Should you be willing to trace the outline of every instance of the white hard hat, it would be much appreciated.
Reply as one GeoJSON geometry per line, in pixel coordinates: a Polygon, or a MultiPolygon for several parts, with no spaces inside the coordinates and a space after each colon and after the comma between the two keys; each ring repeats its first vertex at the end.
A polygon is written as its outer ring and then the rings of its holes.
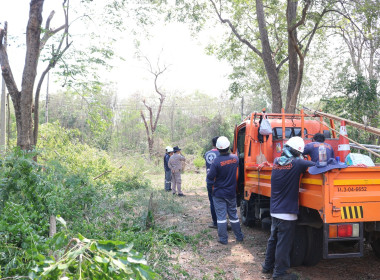
{"type": "Polygon", "coordinates": [[[305,144],[303,139],[301,137],[297,136],[291,138],[284,144],[286,145],[301,153],[305,152],[304,151],[305,144]]]}
{"type": "Polygon", "coordinates": [[[168,146],[167,149],[167,151],[168,153],[173,152],[173,148],[168,146]]]}
{"type": "Polygon", "coordinates": [[[222,150],[227,149],[230,145],[230,141],[226,138],[228,137],[222,136],[220,136],[217,141],[216,144],[216,148],[222,150]]]}

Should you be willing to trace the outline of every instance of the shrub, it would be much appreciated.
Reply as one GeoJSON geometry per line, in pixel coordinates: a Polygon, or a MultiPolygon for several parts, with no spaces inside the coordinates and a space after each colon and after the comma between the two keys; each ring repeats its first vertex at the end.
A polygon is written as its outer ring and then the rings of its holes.
{"type": "Polygon", "coordinates": [[[13,276],[26,275],[35,264],[40,261],[42,255],[46,255],[51,249],[48,244],[49,220],[50,215],[61,214],[72,227],[73,232],[81,232],[89,236],[104,239],[113,229],[118,220],[122,219],[122,213],[116,210],[118,203],[117,196],[128,190],[149,187],[149,182],[139,175],[113,164],[108,155],[79,142],[76,137],[76,132],[61,129],[57,124],[45,126],[46,130],[42,129],[42,136],[46,145],[40,148],[40,152],[27,152],[16,149],[8,153],[0,163],[0,275],[9,277],[13,276]],[[109,215],[111,219],[107,223],[99,223],[100,218],[109,215]],[[39,163],[34,161],[35,156],[39,159],[39,163]],[[110,207],[101,207],[104,205],[113,205],[110,207]]]}
{"type": "MultiPolygon", "coordinates": [[[[147,201],[147,191],[150,187],[150,182],[143,177],[143,170],[135,168],[133,164],[114,164],[108,155],[79,142],[77,138],[77,132],[62,129],[56,124],[48,124],[41,129],[43,139],[40,143],[39,151],[26,152],[16,149],[8,153],[0,163],[0,277],[24,277],[29,274],[31,278],[46,279],[56,279],[64,275],[70,279],[77,279],[80,266],[83,272],[82,277],[89,279],[106,279],[105,274],[113,275],[107,279],[123,279],[120,275],[129,279],[149,279],[155,275],[147,266],[142,254],[133,251],[129,244],[134,242],[135,249],[147,255],[147,260],[154,260],[155,269],[164,274],[172,246],[181,246],[194,241],[190,238],[177,232],[173,229],[161,229],[154,226],[148,230],[145,225],[147,201]],[[61,214],[69,226],[70,233],[58,224],[58,233],[54,238],[48,238],[49,230],[49,216],[61,214]],[[39,163],[32,160],[37,156],[39,163]],[[64,252],[64,245],[68,251],[64,252]],[[83,261],[79,262],[81,255],[83,261]]],[[[159,204],[169,212],[178,206],[173,198],[169,200],[158,191],[159,204]]]]}
{"type": "Polygon", "coordinates": [[[193,162],[196,168],[198,168],[198,169],[204,166],[205,166],[205,161],[203,157],[199,155],[197,155],[197,156],[194,160],[193,162]]]}
{"type": "Polygon", "coordinates": [[[17,148],[6,155],[0,163],[0,242],[0,265],[5,275],[19,275],[31,268],[39,252],[43,251],[47,249],[45,242],[48,234],[49,201],[50,185],[46,183],[43,176],[42,167],[32,160],[36,154],[35,152],[27,153],[17,148]]]}

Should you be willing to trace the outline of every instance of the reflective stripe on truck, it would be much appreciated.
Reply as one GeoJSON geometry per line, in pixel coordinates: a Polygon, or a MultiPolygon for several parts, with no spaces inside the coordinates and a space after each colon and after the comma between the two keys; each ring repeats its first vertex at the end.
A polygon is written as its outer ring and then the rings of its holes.
{"type": "Polygon", "coordinates": [[[362,218],[364,217],[363,212],[363,206],[344,206],[342,207],[341,208],[341,218],[344,219],[355,219],[362,218]]]}

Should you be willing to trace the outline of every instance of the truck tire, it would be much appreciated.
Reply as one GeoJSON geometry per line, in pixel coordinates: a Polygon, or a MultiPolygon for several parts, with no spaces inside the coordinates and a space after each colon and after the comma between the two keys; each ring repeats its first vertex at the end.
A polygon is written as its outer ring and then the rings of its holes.
{"type": "Polygon", "coordinates": [[[240,214],[243,226],[244,225],[250,227],[254,227],[255,223],[255,214],[254,205],[248,201],[243,199],[242,198],[240,205],[240,214]]]}
{"type": "Polygon", "coordinates": [[[377,239],[371,242],[371,246],[376,256],[376,257],[380,258],[380,238],[377,239]]]}
{"type": "Polygon", "coordinates": [[[290,263],[291,267],[296,267],[302,265],[304,261],[306,254],[308,242],[307,235],[306,227],[301,225],[297,225],[296,228],[295,232],[295,236],[292,249],[290,256],[290,263]]]}
{"type": "Polygon", "coordinates": [[[306,228],[308,244],[307,243],[307,248],[305,258],[303,264],[306,266],[314,266],[322,259],[323,253],[323,234],[322,229],[318,229],[308,226],[306,228]]]}

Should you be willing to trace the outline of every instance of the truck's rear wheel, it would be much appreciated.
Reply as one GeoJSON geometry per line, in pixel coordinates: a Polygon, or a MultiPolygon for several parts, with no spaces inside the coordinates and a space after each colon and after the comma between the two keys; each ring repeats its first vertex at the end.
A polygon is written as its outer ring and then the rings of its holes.
{"type": "Polygon", "coordinates": [[[305,257],[303,264],[307,266],[313,266],[317,264],[322,258],[323,254],[323,238],[322,229],[318,229],[308,226],[307,229],[307,238],[308,242],[307,249],[305,257]]]}
{"type": "Polygon", "coordinates": [[[380,238],[377,239],[371,242],[371,246],[375,254],[379,259],[380,257],[380,238]]]}
{"type": "Polygon", "coordinates": [[[307,234],[306,227],[301,225],[297,225],[296,228],[295,232],[295,236],[291,253],[290,258],[290,263],[292,267],[301,266],[304,261],[306,254],[308,242],[307,238],[307,234]]]}
{"type": "Polygon", "coordinates": [[[255,223],[255,214],[254,205],[248,201],[243,199],[242,198],[240,205],[240,214],[243,226],[244,225],[250,227],[254,227],[255,223]]]}

